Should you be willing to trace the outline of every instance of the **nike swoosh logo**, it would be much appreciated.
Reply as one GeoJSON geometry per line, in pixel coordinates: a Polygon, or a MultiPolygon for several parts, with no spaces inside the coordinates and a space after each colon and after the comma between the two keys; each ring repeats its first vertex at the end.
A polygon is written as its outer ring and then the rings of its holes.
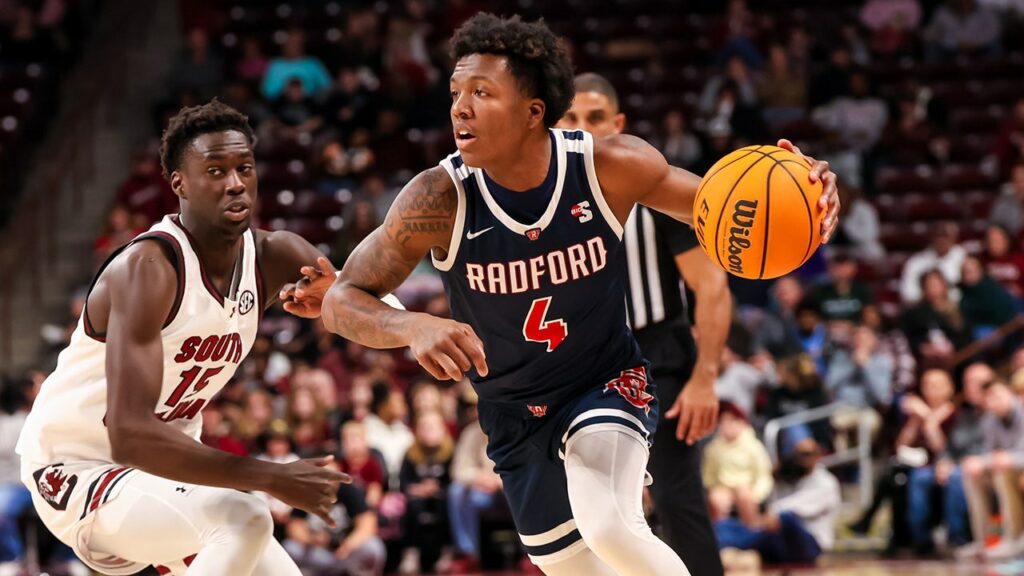
{"type": "Polygon", "coordinates": [[[467,240],[471,240],[495,228],[493,226],[474,232],[471,231],[469,233],[468,231],[466,236],[467,240]]]}

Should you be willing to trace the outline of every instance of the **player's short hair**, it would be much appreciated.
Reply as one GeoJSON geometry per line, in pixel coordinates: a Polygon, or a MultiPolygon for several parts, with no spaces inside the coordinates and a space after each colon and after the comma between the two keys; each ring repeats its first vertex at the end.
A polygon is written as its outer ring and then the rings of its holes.
{"type": "Polygon", "coordinates": [[[616,89],[605,77],[595,73],[584,73],[577,76],[574,81],[575,93],[588,92],[592,92],[600,94],[606,97],[615,111],[619,111],[619,101],[616,89]]]}
{"type": "Polygon", "coordinates": [[[472,54],[491,54],[506,57],[511,71],[525,94],[543,100],[546,106],[544,120],[546,127],[553,127],[569,109],[575,94],[571,59],[565,46],[543,21],[525,22],[518,16],[503,18],[487,13],[480,13],[469,19],[454,33],[450,44],[452,57],[457,60],[472,54]]]}
{"type": "Polygon", "coordinates": [[[161,139],[160,156],[163,175],[169,181],[171,173],[179,169],[185,152],[195,139],[205,134],[227,131],[239,131],[246,137],[251,147],[255,146],[256,140],[255,135],[248,121],[248,117],[230,106],[215,98],[208,103],[182,109],[169,121],[161,139]]]}

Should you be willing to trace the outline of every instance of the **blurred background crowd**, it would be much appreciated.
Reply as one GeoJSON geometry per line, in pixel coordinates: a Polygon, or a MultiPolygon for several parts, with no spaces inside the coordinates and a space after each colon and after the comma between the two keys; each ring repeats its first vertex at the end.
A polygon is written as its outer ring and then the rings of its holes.
{"type": "MultiPolygon", "coordinates": [[[[93,198],[110,208],[96,230],[91,256],[81,253],[77,289],[67,291],[70,308],[48,319],[33,371],[5,371],[0,439],[0,560],[13,567],[24,560],[27,507],[12,444],[33,396],[79,320],[89,275],[110,253],[178,206],[160,171],[155,145],[166,120],[180,108],[217,97],[247,114],[259,136],[259,227],[294,230],[322,248],[339,268],[352,248],[379,224],[399,189],[414,174],[454,150],[449,121],[447,37],[463,20],[481,10],[543,18],[569,42],[577,69],[605,74],[619,92],[629,132],[648,138],[672,163],[700,174],[731,149],[787,137],[839,173],[844,218],[834,241],[794,274],[768,283],[730,279],[737,308],[716,387],[723,401],[720,430],[705,448],[703,474],[719,538],[732,543],[770,509],[777,521],[801,521],[823,551],[857,548],[858,538],[893,554],[982,553],[998,559],[1024,555],[1024,339],[1020,336],[1024,275],[1024,2],[1017,0],[619,1],[446,0],[277,2],[178,0],[179,52],[150,111],[149,138],[109,171],[124,175],[120,185],[93,198]]],[[[281,461],[330,452],[356,481],[339,496],[336,529],[271,500],[278,538],[310,574],[459,571],[517,566],[522,556],[475,414],[475,395],[467,382],[435,382],[402,350],[369,350],[277,309],[267,314],[255,346],[230,386],[204,412],[204,442],[227,451],[281,461]]],[[[17,219],[21,170],[48,129],[64,72],[74,67],[94,20],[105,2],[78,0],[0,0],[0,221],[17,219]]],[[[449,310],[438,278],[426,263],[396,294],[410,308],[444,316],[449,310]]],[[[45,562],[66,559],[43,541],[34,544],[45,562]]],[[[810,558],[762,558],[767,562],[814,561],[810,558]]]]}

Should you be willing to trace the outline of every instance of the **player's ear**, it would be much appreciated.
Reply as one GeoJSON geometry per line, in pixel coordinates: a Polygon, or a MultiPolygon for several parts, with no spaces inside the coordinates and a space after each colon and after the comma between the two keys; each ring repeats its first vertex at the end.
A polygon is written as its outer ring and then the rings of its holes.
{"type": "Polygon", "coordinates": [[[624,113],[620,112],[613,116],[612,120],[615,131],[615,133],[620,134],[624,131],[625,121],[625,117],[624,113]]]}
{"type": "Polygon", "coordinates": [[[185,198],[184,186],[182,174],[178,171],[173,171],[170,176],[170,185],[173,192],[180,198],[185,198]]]}
{"type": "Polygon", "coordinates": [[[528,108],[529,114],[529,125],[532,127],[538,124],[543,124],[546,108],[544,102],[539,99],[532,99],[528,108]]]}

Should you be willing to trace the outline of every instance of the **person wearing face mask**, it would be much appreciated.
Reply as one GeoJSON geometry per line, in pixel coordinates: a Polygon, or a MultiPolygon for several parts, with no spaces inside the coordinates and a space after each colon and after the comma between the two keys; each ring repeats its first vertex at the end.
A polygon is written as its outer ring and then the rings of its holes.
{"type": "Polygon", "coordinates": [[[766,564],[793,563],[811,563],[833,546],[836,522],[841,504],[839,481],[820,464],[821,449],[805,426],[788,428],[782,442],[782,460],[776,475],[777,481],[765,514],[754,524],[746,524],[736,519],[721,520],[715,524],[716,534],[722,547],[757,551],[766,564]]]}

